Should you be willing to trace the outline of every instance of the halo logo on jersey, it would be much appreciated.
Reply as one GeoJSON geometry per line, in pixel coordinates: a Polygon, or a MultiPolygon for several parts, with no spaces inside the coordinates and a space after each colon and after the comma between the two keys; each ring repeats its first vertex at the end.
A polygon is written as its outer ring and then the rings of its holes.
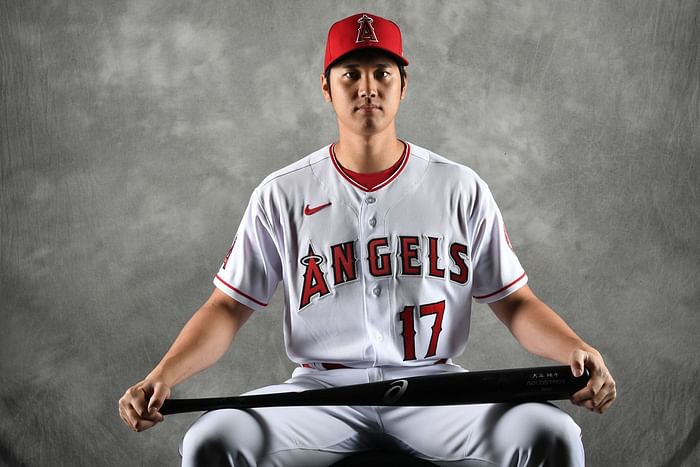
{"type": "Polygon", "coordinates": [[[311,245],[309,245],[308,254],[300,260],[301,264],[306,267],[304,274],[303,287],[299,308],[302,309],[310,303],[311,297],[318,294],[321,297],[328,295],[330,291],[325,279],[325,276],[319,266],[325,261],[322,256],[316,254],[311,245]]]}
{"type": "Polygon", "coordinates": [[[514,251],[512,244],[507,231],[505,224],[503,224],[504,235],[507,243],[510,248],[510,249],[514,251]]]}
{"type": "Polygon", "coordinates": [[[356,42],[359,43],[367,41],[374,42],[379,42],[376,36],[375,31],[371,23],[375,20],[365,14],[358,19],[359,26],[356,42]]]}
{"type": "Polygon", "coordinates": [[[222,269],[225,269],[233,249],[236,242],[237,236],[238,235],[234,236],[234,239],[226,254],[223,262],[222,269]]]}

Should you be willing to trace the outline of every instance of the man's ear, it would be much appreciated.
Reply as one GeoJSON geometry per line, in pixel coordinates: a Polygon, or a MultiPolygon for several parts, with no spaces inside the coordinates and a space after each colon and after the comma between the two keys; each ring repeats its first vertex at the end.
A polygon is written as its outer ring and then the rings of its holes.
{"type": "Polygon", "coordinates": [[[408,82],[408,75],[406,74],[404,74],[404,84],[401,93],[400,99],[402,100],[405,98],[407,90],[408,82]]]}
{"type": "Polygon", "coordinates": [[[320,80],[321,88],[324,98],[325,102],[332,102],[332,100],[330,92],[330,88],[324,73],[323,72],[320,76],[320,80]]]}

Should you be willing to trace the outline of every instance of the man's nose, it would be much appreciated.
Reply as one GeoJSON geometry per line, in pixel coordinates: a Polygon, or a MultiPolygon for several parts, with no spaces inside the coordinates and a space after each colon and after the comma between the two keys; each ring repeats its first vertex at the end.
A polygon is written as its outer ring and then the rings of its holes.
{"type": "Polygon", "coordinates": [[[360,83],[359,92],[359,97],[364,98],[368,97],[372,98],[377,96],[377,91],[376,80],[373,79],[371,75],[368,74],[361,79],[360,83]]]}

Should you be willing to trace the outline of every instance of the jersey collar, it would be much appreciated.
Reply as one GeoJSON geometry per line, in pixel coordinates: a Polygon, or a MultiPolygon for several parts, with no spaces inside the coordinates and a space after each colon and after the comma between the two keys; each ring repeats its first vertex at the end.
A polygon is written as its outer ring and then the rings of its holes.
{"type": "Polygon", "coordinates": [[[400,159],[401,162],[396,170],[386,180],[371,188],[363,185],[354,179],[338,161],[334,149],[334,143],[329,146],[330,159],[338,173],[347,181],[352,185],[366,192],[374,192],[386,186],[396,179],[406,166],[407,165],[410,153],[410,146],[407,142],[400,140],[404,145],[404,150],[400,159]]]}

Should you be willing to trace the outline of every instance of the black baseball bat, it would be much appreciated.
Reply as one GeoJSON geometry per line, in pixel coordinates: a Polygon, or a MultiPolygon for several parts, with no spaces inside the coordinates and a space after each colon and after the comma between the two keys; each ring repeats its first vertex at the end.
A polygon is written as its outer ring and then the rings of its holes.
{"type": "Polygon", "coordinates": [[[164,415],[198,411],[206,411],[229,408],[241,409],[286,406],[357,405],[364,406],[421,406],[470,404],[503,402],[507,403],[530,402],[568,399],[576,392],[585,387],[590,376],[587,368],[581,377],[573,377],[570,367],[561,365],[500,370],[476,371],[412,377],[378,382],[304,391],[229,397],[190,399],[167,399],[159,412],[164,415]]]}

